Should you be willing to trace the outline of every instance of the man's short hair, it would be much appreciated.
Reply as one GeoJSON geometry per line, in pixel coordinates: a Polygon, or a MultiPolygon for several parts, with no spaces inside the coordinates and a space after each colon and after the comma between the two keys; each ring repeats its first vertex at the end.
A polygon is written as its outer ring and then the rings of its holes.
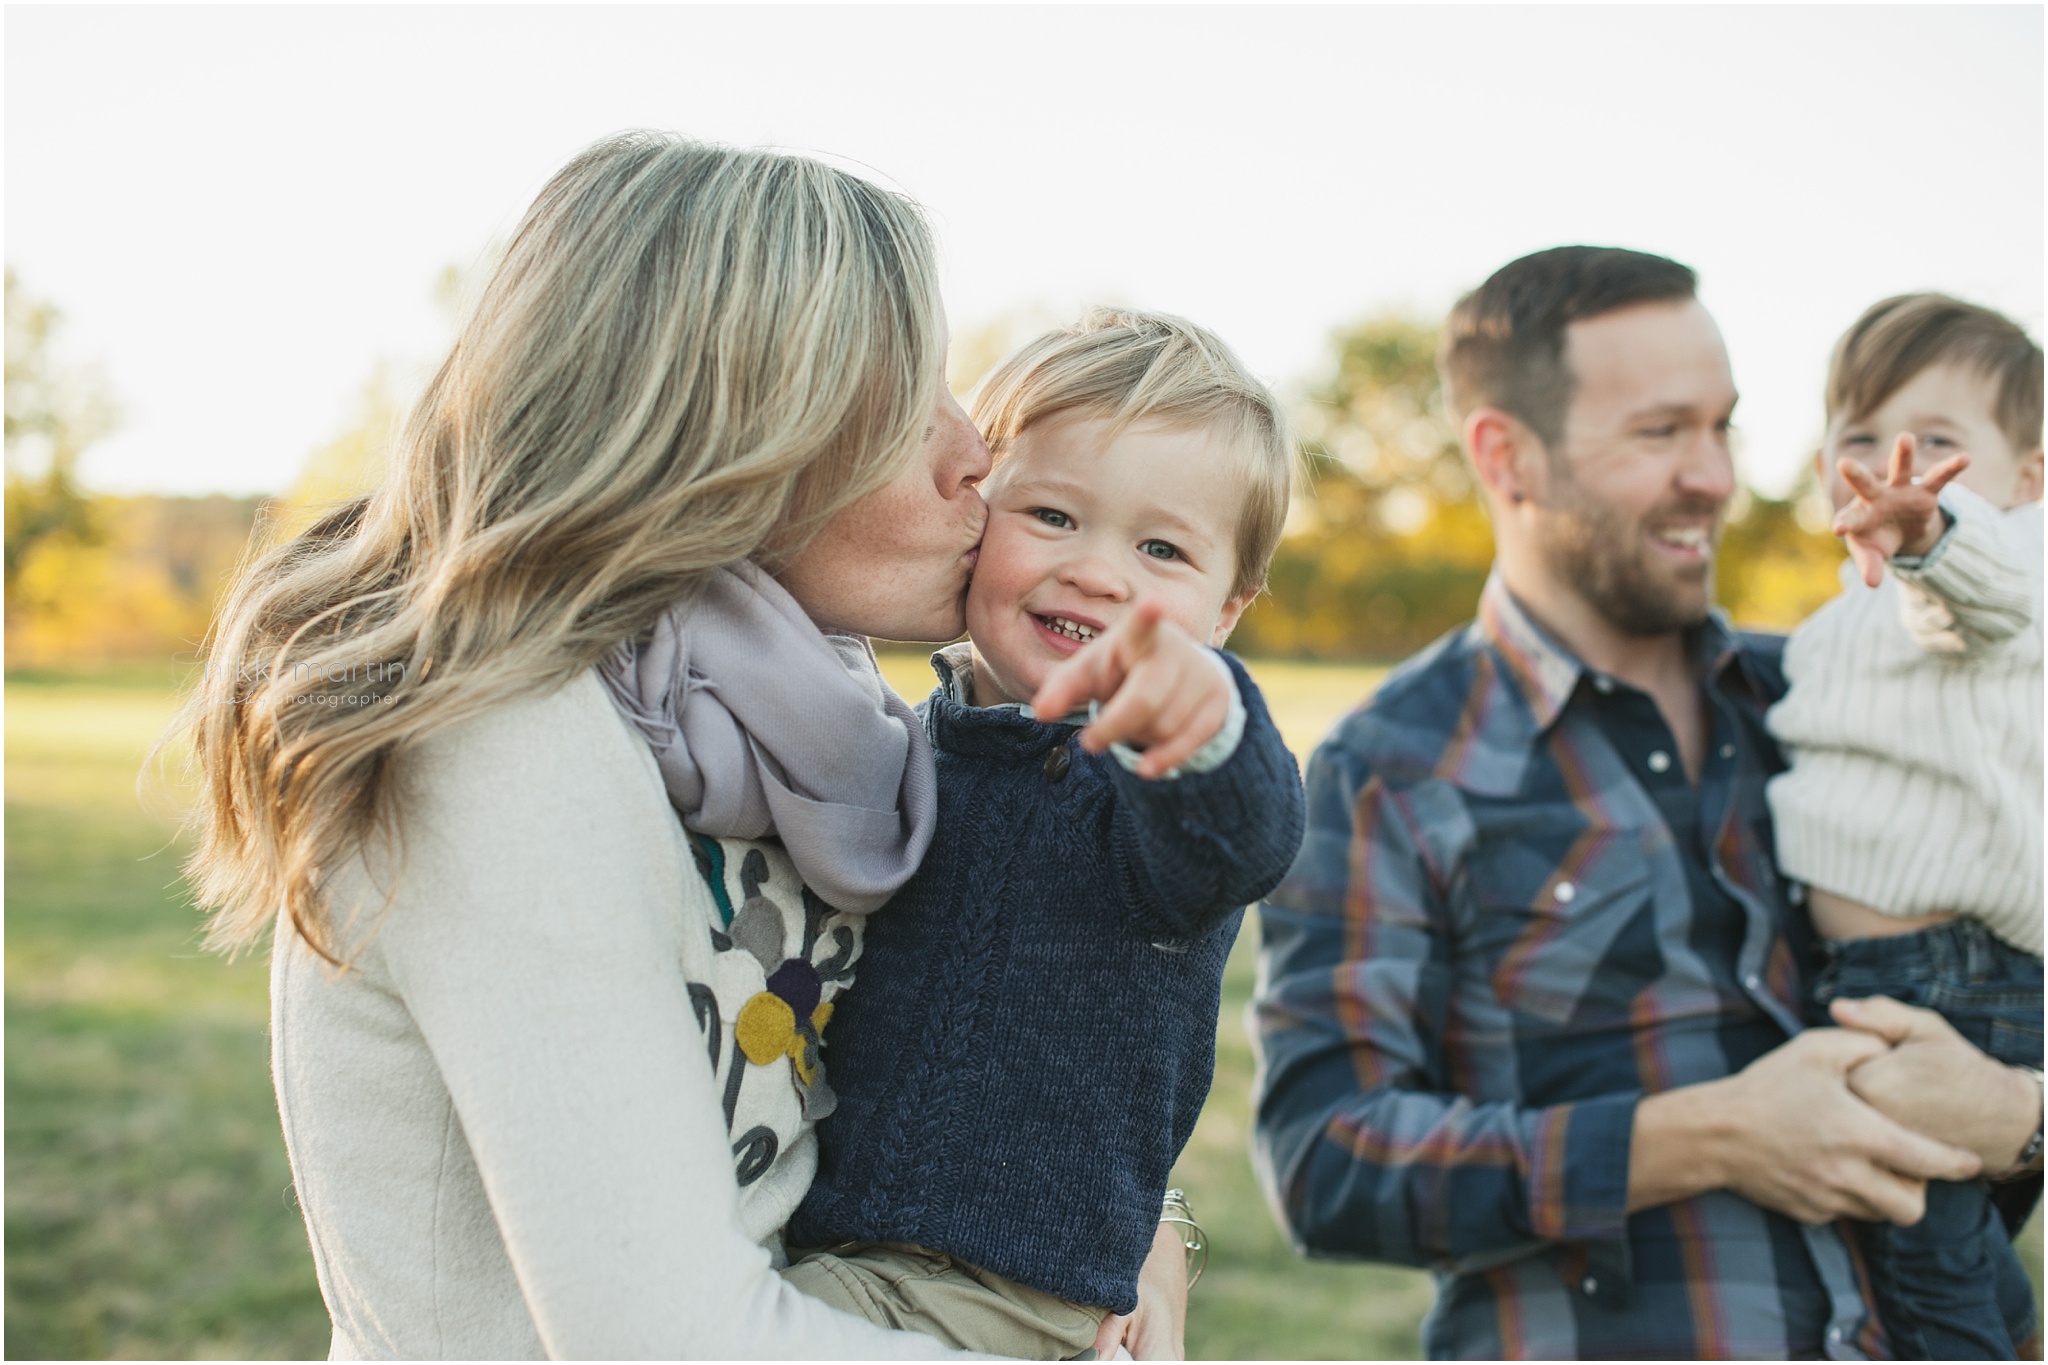
{"type": "Polygon", "coordinates": [[[1105,414],[1117,430],[1144,420],[1198,429],[1221,428],[1241,453],[1244,494],[1236,532],[1232,597],[1261,590],[1287,514],[1297,453],[1290,422],[1275,395],[1210,331],[1173,315],[1124,309],[1095,308],[1074,325],[1047,332],[1023,346],[990,374],[975,398],[972,415],[998,464],[1026,427],[1061,413],[1086,409],[1105,414]]]}
{"type": "Polygon", "coordinates": [[[1615,247],[1565,246],[1537,252],[1508,263],[1460,300],[1446,320],[1437,357],[1446,405],[1458,423],[1479,407],[1495,407],[1515,417],[1537,434],[1553,455],[1559,454],[1575,381],[1565,356],[1568,325],[1641,303],[1694,299],[1697,279],[1691,268],[1660,256],[1615,247]]]}
{"type": "Polygon", "coordinates": [[[1950,364],[1982,374],[1995,384],[1994,418],[2016,453],[2023,454],[2041,446],[2043,415],[2043,351],[2020,326],[1998,312],[1936,293],[1918,293],[1890,297],[1871,306],[1839,340],[1832,355],[1825,393],[1826,414],[1831,427],[1838,417],[1852,422],[1868,415],[1924,370],[1936,364],[1950,364]]]}

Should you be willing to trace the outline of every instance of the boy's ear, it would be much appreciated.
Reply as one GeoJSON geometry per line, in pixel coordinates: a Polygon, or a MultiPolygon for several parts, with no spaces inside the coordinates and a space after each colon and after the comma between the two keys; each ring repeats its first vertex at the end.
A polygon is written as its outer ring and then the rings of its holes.
{"type": "Polygon", "coordinates": [[[2040,501],[2044,491],[2044,452],[2039,446],[2020,458],[2018,480],[2016,488],[2016,505],[2040,501]]]}
{"type": "Polygon", "coordinates": [[[1210,641],[1211,647],[1222,648],[1244,612],[1262,589],[1254,588],[1229,599],[1224,603],[1219,621],[1210,641]]]}

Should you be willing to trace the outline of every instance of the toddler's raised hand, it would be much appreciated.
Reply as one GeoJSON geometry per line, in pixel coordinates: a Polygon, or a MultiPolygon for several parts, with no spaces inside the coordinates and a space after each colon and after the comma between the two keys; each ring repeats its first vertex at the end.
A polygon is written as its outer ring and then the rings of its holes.
{"type": "Polygon", "coordinates": [[[1866,584],[1874,589],[1881,581],[1885,563],[1897,553],[1921,554],[1933,548],[1941,535],[1942,519],[1936,494],[1968,465],[1967,456],[1957,455],[1938,464],[1915,480],[1911,474],[1917,442],[1911,433],[1901,433],[1891,455],[1887,478],[1882,484],[1856,460],[1840,458],[1837,468],[1856,496],[1838,512],[1833,525],[1834,533],[1842,537],[1866,584]]]}
{"type": "Polygon", "coordinates": [[[1234,681],[1215,657],[1180,627],[1163,619],[1163,610],[1154,602],[1139,602],[1128,615],[1048,674],[1030,705],[1038,717],[1060,717],[1087,700],[1102,702],[1098,715],[1080,733],[1079,742],[1088,752],[1099,753],[1118,741],[1144,750],[1136,771],[1141,778],[1157,779],[1186,760],[1219,732],[1227,720],[1234,681]]]}

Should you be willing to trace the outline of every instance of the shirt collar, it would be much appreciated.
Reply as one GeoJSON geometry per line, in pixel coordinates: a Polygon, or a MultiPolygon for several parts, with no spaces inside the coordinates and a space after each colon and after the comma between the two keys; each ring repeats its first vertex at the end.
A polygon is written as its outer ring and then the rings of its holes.
{"type": "MultiPolygon", "coordinates": [[[[1496,568],[1486,583],[1480,600],[1476,629],[1502,665],[1503,672],[1527,703],[1534,733],[1540,734],[1554,723],[1582,680],[1593,673],[1573,652],[1538,624],[1512,595],[1496,568]]],[[[1738,638],[1717,608],[1703,622],[1687,631],[1686,643],[1696,676],[1703,687],[1715,685],[1730,662],[1739,658],[1738,638]]]]}

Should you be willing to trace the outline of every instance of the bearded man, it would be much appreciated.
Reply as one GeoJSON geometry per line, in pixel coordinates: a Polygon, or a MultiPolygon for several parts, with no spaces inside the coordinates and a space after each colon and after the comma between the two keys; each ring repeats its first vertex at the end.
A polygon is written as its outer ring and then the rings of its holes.
{"type": "MultiPolygon", "coordinates": [[[[1629,250],[1565,246],[1507,264],[1453,310],[1440,357],[1446,396],[1492,515],[1498,555],[1475,622],[1404,665],[1317,750],[1308,767],[1309,835],[1287,882],[1261,908],[1256,1158],[1272,1204],[1300,1250],[1432,1267],[1439,1286],[1423,1339],[1431,1357],[1870,1357],[1887,1349],[1842,1218],[1917,1221],[1927,1179],[1963,1179],[2011,1162],[2040,1128],[2039,1087],[1981,1054],[1934,1016],[1883,1000],[1846,1008],[1836,1028],[1803,1027],[1810,925],[1775,868],[1764,783],[1784,765],[1762,719],[1783,689],[1776,640],[1735,634],[1711,607],[1713,556],[1734,480],[1728,433],[1737,398],[1722,340],[1684,265],[1629,250]],[[1940,1134],[1914,1132],[1901,1118],[1938,1114],[1940,1134]]],[[[2006,1287],[2019,1341],[2031,1334],[2031,1297],[2025,1282],[2006,1287]]]]}

